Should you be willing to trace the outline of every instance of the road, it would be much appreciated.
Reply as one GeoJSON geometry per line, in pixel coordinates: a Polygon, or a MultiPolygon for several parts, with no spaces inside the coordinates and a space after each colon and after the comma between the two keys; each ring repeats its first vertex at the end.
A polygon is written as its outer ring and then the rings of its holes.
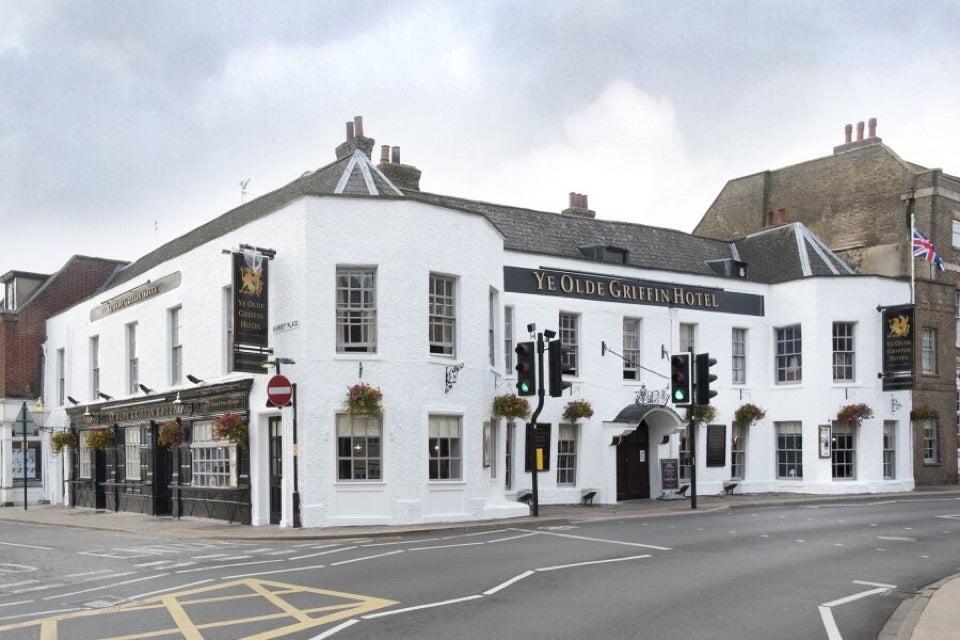
{"type": "Polygon", "coordinates": [[[579,522],[553,527],[525,527],[387,538],[300,542],[177,541],[124,534],[0,523],[0,639],[186,638],[190,639],[283,638],[309,640],[492,638],[556,639],[560,638],[811,639],[873,640],[900,602],[919,588],[960,570],[960,497],[920,497],[904,499],[696,513],[653,518],[579,522]]]}

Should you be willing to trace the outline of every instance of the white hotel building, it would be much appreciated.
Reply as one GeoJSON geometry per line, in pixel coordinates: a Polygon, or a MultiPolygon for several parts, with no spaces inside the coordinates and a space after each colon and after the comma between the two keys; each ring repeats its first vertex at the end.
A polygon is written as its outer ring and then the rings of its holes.
{"type": "MultiPolygon", "coordinates": [[[[660,460],[683,459],[687,448],[684,416],[652,400],[649,392],[666,387],[670,354],[692,348],[718,359],[714,426],[699,425],[696,461],[699,493],[714,495],[733,482],[736,492],[859,493],[911,490],[910,391],[881,391],[881,306],[908,303],[910,286],[902,280],[855,275],[801,224],[782,225],[730,243],[649,226],[596,219],[576,195],[564,213],[541,212],[420,192],[418,170],[384,154],[378,166],[369,161],[374,141],[363,136],[359,121],[338,150],[336,161],[191,230],[122,269],[98,294],[48,320],[45,380],[48,425],[72,426],[83,440],[89,426],[109,426],[115,437],[107,453],[82,446],[71,454],[68,483],[50,482],[54,500],[100,508],[219,517],[260,525],[292,525],[295,450],[302,526],[417,523],[526,515],[531,476],[524,466],[524,428],[491,416],[494,396],[515,392],[514,345],[529,338],[526,325],[555,330],[573,351],[570,397],[548,398],[539,423],[549,424],[545,469],[539,477],[541,503],[577,503],[588,490],[602,503],[661,495],[660,460]],[[265,384],[271,373],[231,372],[231,257],[242,244],[275,250],[269,269],[269,337],[274,356],[294,360],[282,370],[297,386],[297,447],[293,448],[294,410],[267,407],[265,384]],[[347,387],[361,380],[383,390],[383,418],[352,418],[343,413],[347,387]],[[226,411],[238,412],[249,422],[250,446],[242,449],[211,438],[210,419],[226,411]],[[832,424],[840,406],[867,403],[875,414],[857,427],[834,425],[831,452],[821,458],[818,427],[832,424]],[[184,425],[184,442],[174,453],[155,446],[157,425],[171,418],[184,425]],[[764,409],[767,417],[747,427],[733,428],[734,411],[747,401],[764,409]],[[589,400],[595,415],[569,425],[561,416],[569,399],[589,400]],[[56,406],[67,395],[79,400],[77,406],[56,406]]],[[[680,484],[688,482],[689,471],[681,465],[680,484]]]]}

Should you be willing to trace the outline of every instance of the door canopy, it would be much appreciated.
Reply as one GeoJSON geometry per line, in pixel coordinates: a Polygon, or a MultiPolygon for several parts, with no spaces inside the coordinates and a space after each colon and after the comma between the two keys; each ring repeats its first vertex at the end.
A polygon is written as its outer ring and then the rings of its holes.
{"type": "Polygon", "coordinates": [[[630,425],[621,433],[614,436],[611,445],[617,445],[622,437],[627,435],[639,426],[641,422],[646,422],[652,433],[656,430],[661,430],[666,433],[671,433],[685,426],[685,421],[671,408],[664,405],[654,404],[634,404],[626,405],[609,424],[617,424],[630,425]]]}

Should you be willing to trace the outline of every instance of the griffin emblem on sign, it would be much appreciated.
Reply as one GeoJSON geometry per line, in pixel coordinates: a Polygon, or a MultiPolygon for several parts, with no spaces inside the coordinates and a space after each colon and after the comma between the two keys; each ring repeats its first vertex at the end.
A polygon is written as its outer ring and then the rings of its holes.
{"type": "Polygon", "coordinates": [[[255,270],[248,266],[243,266],[241,272],[241,292],[257,296],[261,295],[263,287],[262,270],[255,270]]]}
{"type": "Polygon", "coordinates": [[[896,316],[888,321],[890,334],[893,337],[906,337],[910,335],[910,323],[907,316],[896,316]]]}

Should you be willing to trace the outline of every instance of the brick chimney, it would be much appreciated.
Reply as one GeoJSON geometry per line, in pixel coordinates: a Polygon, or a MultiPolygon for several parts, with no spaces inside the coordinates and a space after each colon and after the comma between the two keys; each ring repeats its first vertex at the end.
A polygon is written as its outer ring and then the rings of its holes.
{"type": "Polygon", "coordinates": [[[380,163],[376,167],[386,176],[401,190],[419,190],[419,182],[422,172],[414,166],[400,163],[400,146],[381,145],[380,163]]]}
{"type": "Polygon", "coordinates": [[[856,126],[856,140],[853,140],[853,125],[849,124],[845,125],[844,130],[844,141],[841,145],[834,147],[834,155],[843,153],[863,147],[876,145],[882,142],[881,138],[877,137],[877,118],[871,117],[866,123],[862,121],[858,122],[856,126]]]}
{"type": "Polygon", "coordinates": [[[561,211],[562,215],[576,216],[586,218],[596,218],[595,212],[589,209],[588,204],[587,195],[569,192],[569,207],[561,211]]]}
{"type": "Polygon", "coordinates": [[[370,159],[375,141],[364,136],[362,116],[357,115],[353,120],[346,123],[346,141],[336,147],[335,153],[338,160],[350,156],[358,149],[370,159]]]}

